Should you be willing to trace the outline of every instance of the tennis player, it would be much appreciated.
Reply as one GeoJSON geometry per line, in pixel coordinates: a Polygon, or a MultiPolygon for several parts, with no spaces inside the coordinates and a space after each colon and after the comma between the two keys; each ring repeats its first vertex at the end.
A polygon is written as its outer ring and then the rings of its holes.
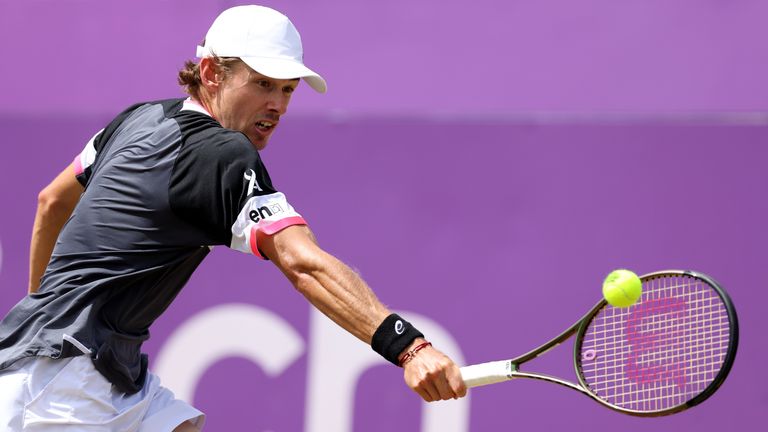
{"type": "Polygon", "coordinates": [[[391,362],[404,368],[404,381],[426,401],[453,399],[467,394],[458,367],[403,318],[391,313],[353,270],[320,248],[304,219],[273,184],[259,154],[277,128],[301,79],[320,94],[326,91],[325,79],[304,65],[300,35],[287,17],[272,9],[253,5],[230,8],[215,19],[197,53],[199,61],[186,63],[178,78],[190,97],[135,104],[120,114],[89,141],[77,158],[41,192],[31,242],[29,295],[22,299],[0,323],[0,431],[195,431],[203,428],[204,414],[173,396],[147,368],[147,356],[140,351],[152,323],[166,309],[213,246],[218,244],[271,261],[315,307],[391,362]]]}

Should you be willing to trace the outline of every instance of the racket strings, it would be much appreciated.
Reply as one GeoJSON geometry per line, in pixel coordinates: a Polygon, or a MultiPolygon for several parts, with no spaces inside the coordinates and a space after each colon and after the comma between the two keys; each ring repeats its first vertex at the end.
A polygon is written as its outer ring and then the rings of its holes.
{"type": "Polygon", "coordinates": [[[642,301],[629,308],[605,307],[593,318],[582,340],[579,368],[585,383],[596,395],[608,403],[626,409],[649,412],[665,410],[684,404],[703,391],[714,381],[725,360],[729,348],[730,326],[727,311],[718,293],[704,282],[694,277],[679,275],[668,275],[644,281],[642,301]]]}

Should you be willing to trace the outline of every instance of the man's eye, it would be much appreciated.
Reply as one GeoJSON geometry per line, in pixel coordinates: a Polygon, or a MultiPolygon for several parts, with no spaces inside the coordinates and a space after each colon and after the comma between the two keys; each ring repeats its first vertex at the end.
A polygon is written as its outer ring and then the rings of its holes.
{"type": "Polygon", "coordinates": [[[271,87],[271,83],[269,81],[265,80],[258,80],[256,84],[263,88],[269,88],[271,87]]]}
{"type": "Polygon", "coordinates": [[[295,90],[295,88],[293,87],[288,86],[284,88],[284,92],[287,94],[292,94],[295,90]]]}

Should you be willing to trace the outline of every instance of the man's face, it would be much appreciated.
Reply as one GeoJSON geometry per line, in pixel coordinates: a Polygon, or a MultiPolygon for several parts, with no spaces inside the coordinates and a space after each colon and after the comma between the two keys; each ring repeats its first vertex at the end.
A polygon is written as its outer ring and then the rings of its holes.
{"type": "Polygon", "coordinates": [[[269,78],[254,71],[242,62],[238,62],[233,66],[231,71],[221,83],[213,103],[216,111],[213,116],[225,127],[243,132],[258,150],[265,148],[271,135],[277,126],[281,115],[285,114],[293,92],[299,84],[299,79],[284,80],[269,78]]]}

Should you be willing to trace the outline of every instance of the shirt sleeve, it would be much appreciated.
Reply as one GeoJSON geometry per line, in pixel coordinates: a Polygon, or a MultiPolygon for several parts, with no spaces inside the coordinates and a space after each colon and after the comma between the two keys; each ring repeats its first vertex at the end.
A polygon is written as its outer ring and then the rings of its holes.
{"type": "Polygon", "coordinates": [[[90,178],[99,154],[108,143],[121,126],[123,122],[135,109],[144,104],[138,103],[126,109],[113,119],[108,125],[93,136],[86,144],[84,148],[75,158],[73,162],[75,167],[76,179],[84,186],[86,186],[90,178]]]}
{"type": "Polygon", "coordinates": [[[95,143],[99,139],[105,130],[101,129],[98,133],[93,136],[86,144],[84,148],[75,158],[73,162],[75,170],[76,178],[82,185],[86,184],[91,173],[91,167],[95,161],[97,153],[95,143]]]}
{"type": "Polygon", "coordinates": [[[172,208],[176,214],[205,231],[218,244],[265,259],[258,247],[257,238],[260,232],[268,235],[272,235],[289,226],[306,224],[305,220],[289,203],[283,193],[276,190],[258,153],[242,134],[224,129],[220,129],[208,136],[191,138],[184,143],[175,164],[171,179],[169,193],[172,208]]]}

